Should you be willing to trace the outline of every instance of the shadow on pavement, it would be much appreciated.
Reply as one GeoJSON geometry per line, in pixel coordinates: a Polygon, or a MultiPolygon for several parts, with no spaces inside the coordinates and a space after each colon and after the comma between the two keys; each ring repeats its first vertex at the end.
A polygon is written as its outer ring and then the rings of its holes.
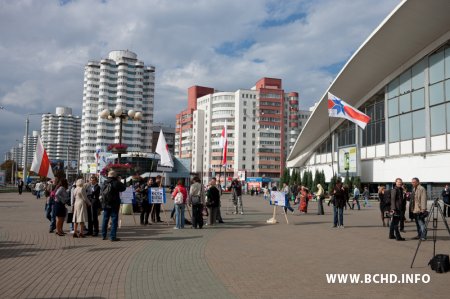
{"type": "Polygon", "coordinates": [[[34,254],[40,252],[44,251],[53,250],[55,249],[50,249],[28,248],[17,248],[15,247],[28,246],[35,246],[35,244],[25,244],[20,242],[0,241],[0,259],[16,258],[17,257],[35,256],[37,254],[34,254]]]}

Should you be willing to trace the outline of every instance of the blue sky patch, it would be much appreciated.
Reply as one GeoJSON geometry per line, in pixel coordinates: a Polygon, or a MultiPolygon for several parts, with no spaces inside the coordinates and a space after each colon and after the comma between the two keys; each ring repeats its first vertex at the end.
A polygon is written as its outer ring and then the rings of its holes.
{"type": "Polygon", "coordinates": [[[226,42],[222,43],[219,47],[214,48],[215,52],[222,55],[233,57],[237,57],[241,55],[253,45],[255,44],[255,41],[251,39],[245,39],[245,40],[233,42],[226,42]]]}
{"type": "Polygon", "coordinates": [[[290,15],[287,17],[283,19],[269,19],[264,21],[260,26],[260,27],[265,28],[275,27],[279,26],[283,26],[301,20],[305,20],[307,16],[307,14],[303,12],[299,12],[290,15]]]}
{"type": "Polygon", "coordinates": [[[342,69],[346,62],[346,61],[347,60],[343,61],[329,65],[321,67],[320,70],[322,70],[334,75],[337,75],[340,70],[342,69]]]}

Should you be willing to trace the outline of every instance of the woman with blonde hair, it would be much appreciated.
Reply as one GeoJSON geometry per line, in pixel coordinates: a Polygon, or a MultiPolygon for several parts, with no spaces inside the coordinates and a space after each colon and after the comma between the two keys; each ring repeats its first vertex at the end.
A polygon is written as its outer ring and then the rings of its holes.
{"type": "Polygon", "coordinates": [[[319,185],[318,183],[317,188],[316,196],[318,203],[318,210],[317,215],[324,215],[323,201],[325,197],[324,190],[320,183],[319,185]]]}
{"type": "Polygon", "coordinates": [[[73,209],[73,214],[74,232],[73,237],[76,238],[81,237],[79,238],[84,238],[84,230],[85,224],[88,220],[88,213],[87,209],[92,205],[87,196],[86,187],[87,185],[84,184],[83,179],[78,179],[76,183],[76,187],[74,191],[74,195],[75,201],[73,209]],[[78,225],[80,225],[80,231],[78,234],[78,225]]]}

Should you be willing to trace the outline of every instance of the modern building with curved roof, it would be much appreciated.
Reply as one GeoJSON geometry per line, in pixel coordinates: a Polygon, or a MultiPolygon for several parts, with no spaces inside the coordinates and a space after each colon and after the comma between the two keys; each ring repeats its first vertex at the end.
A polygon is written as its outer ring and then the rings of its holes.
{"type": "Polygon", "coordinates": [[[417,177],[429,187],[439,187],[450,179],[450,1],[446,0],[423,1],[419,0],[408,0],[400,3],[373,32],[348,61],[321,98],[297,139],[295,144],[287,159],[287,167],[305,170],[324,170],[328,182],[333,173],[356,175],[360,176],[363,183],[392,183],[398,176],[405,181],[410,181],[412,177],[417,177]],[[327,100],[328,91],[370,116],[372,121],[363,130],[343,118],[328,118],[327,100]]]}

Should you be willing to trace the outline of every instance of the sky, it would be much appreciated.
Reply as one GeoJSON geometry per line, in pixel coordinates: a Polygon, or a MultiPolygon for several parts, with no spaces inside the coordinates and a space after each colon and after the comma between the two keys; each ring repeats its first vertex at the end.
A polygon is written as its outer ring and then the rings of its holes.
{"type": "MultiPolygon", "coordinates": [[[[127,49],[135,52],[144,64],[156,66],[155,100],[154,111],[155,121],[175,125],[175,115],[187,106],[187,89],[194,85],[209,86],[221,91],[232,91],[251,88],[262,77],[282,78],[285,92],[299,91],[300,109],[307,109],[318,100],[350,57],[401,0],[293,0],[289,1],[261,0],[77,0],[0,0],[0,151],[2,162],[4,153],[23,139],[25,132],[25,120],[28,113],[54,113],[57,106],[72,107],[74,115],[81,115],[84,68],[88,61],[106,58],[110,51],[127,49]]],[[[40,130],[40,116],[30,116],[30,130],[40,130]]]]}

